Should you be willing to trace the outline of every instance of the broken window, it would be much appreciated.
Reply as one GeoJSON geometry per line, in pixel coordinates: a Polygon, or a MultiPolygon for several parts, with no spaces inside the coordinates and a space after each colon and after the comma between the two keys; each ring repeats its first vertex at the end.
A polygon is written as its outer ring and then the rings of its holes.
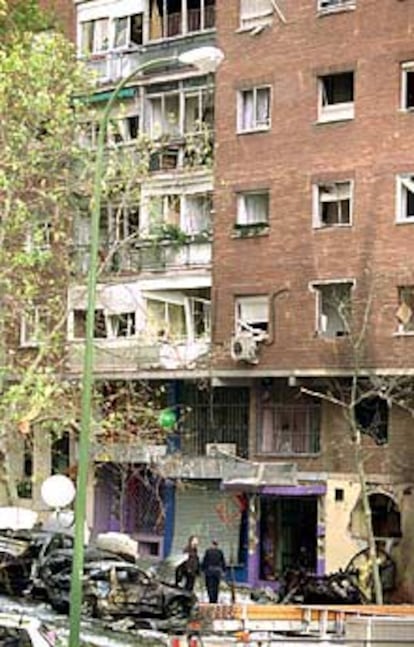
{"type": "Polygon", "coordinates": [[[30,224],[30,230],[27,235],[25,248],[28,253],[36,251],[39,252],[48,250],[53,242],[53,226],[51,222],[44,218],[39,218],[38,220],[30,224]]]}
{"type": "Polygon", "coordinates": [[[339,73],[326,75],[319,78],[319,121],[332,121],[350,119],[354,119],[354,71],[348,71],[339,73]]]}
{"type": "Polygon", "coordinates": [[[246,226],[258,224],[267,224],[269,219],[269,194],[267,190],[262,190],[260,191],[253,191],[239,194],[237,198],[237,225],[246,225],[246,226]]]}
{"type": "Polygon", "coordinates": [[[70,463],[70,432],[64,431],[61,436],[53,440],[51,448],[51,474],[64,474],[68,470],[70,463]]]}
{"type": "Polygon", "coordinates": [[[137,14],[116,18],[114,22],[114,48],[129,48],[143,44],[143,16],[142,12],[137,14]]]}
{"type": "Polygon", "coordinates": [[[181,196],[174,194],[166,194],[168,195],[150,196],[147,205],[147,215],[148,229],[150,233],[157,234],[162,231],[165,225],[173,227],[178,229],[180,226],[181,196]]]}
{"type": "Polygon", "coordinates": [[[349,334],[351,313],[351,290],[354,285],[350,282],[342,282],[338,283],[331,283],[316,285],[313,286],[317,294],[317,331],[320,336],[330,338],[343,336],[349,334]]]}
{"type": "Polygon", "coordinates": [[[414,218],[414,175],[406,175],[397,177],[397,222],[403,222],[412,221],[414,218]]]}
{"type": "Polygon", "coordinates": [[[184,132],[187,133],[197,132],[202,124],[212,128],[214,121],[214,97],[212,88],[199,88],[195,90],[185,92],[184,97],[184,132]]]}
{"type": "Polygon", "coordinates": [[[183,20],[182,4],[182,0],[151,0],[150,9],[150,36],[151,40],[173,37],[181,34],[183,30],[182,24],[183,20]]]}
{"type": "Polygon", "coordinates": [[[109,337],[128,337],[135,336],[136,332],[136,312],[127,312],[125,313],[121,313],[109,314],[107,318],[109,337]]]}
{"type": "Polygon", "coordinates": [[[206,232],[210,232],[211,228],[212,202],[212,195],[210,192],[204,193],[184,196],[183,201],[182,228],[188,235],[206,232]]]}
{"type": "MultiPolygon", "coordinates": [[[[86,336],[86,321],[87,315],[86,310],[80,309],[75,309],[73,312],[73,334],[75,339],[84,339],[86,336]]],[[[100,309],[95,310],[94,331],[94,338],[106,338],[106,325],[104,311],[100,309]]]]}
{"type": "Polygon", "coordinates": [[[101,19],[92,20],[81,23],[81,53],[86,56],[107,50],[109,46],[108,31],[109,20],[106,18],[99,18],[101,19]]]}
{"type": "Polygon", "coordinates": [[[269,300],[267,295],[255,296],[237,297],[235,305],[235,324],[236,333],[246,332],[250,332],[261,335],[268,333],[269,325],[269,300]]]}
{"type": "Polygon", "coordinates": [[[151,138],[156,139],[164,135],[175,136],[180,135],[179,98],[179,93],[175,92],[170,94],[162,94],[158,96],[147,96],[148,102],[147,101],[149,116],[149,131],[151,138]]]}
{"type": "Polygon", "coordinates": [[[398,301],[399,305],[396,314],[398,322],[398,332],[402,333],[413,332],[414,330],[414,286],[402,286],[398,288],[398,301]]]}
{"type": "Polygon", "coordinates": [[[401,525],[401,514],[394,500],[389,496],[382,493],[373,493],[369,495],[369,503],[371,508],[373,532],[375,538],[391,538],[389,537],[399,538],[402,536],[401,525]]]}
{"type": "Polygon", "coordinates": [[[41,343],[42,339],[49,330],[50,328],[50,318],[48,310],[45,306],[36,305],[29,308],[28,307],[22,317],[20,335],[20,342],[21,346],[27,346],[36,347],[41,343]]]}
{"type": "Polygon", "coordinates": [[[185,339],[186,333],[185,309],[183,303],[176,303],[167,301],[151,299],[147,299],[147,306],[146,315],[148,332],[159,341],[179,341],[185,339]]]}
{"type": "Polygon", "coordinates": [[[410,61],[412,62],[407,62],[402,65],[402,81],[401,88],[402,90],[401,107],[406,110],[414,110],[414,61],[410,61]]]}
{"type": "Polygon", "coordinates": [[[271,0],[240,0],[240,26],[243,28],[252,28],[269,22],[273,15],[274,7],[271,0]]]}
{"type": "Polygon", "coordinates": [[[238,132],[246,132],[260,130],[267,130],[270,126],[270,114],[271,92],[270,87],[257,87],[247,90],[239,91],[238,96],[238,132]]]}
{"type": "Polygon", "coordinates": [[[317,7],[319,11],[328,12],[348,8],[352,8],[356,6],[356,0],[317,0],[318,5],[317,7]]]}
{"type": "Polygon", "coordinates": [[[195,298],[190,298],[189,300],[193,331],[195,339],[206,337],[210,338],[211,334],[211,303],[209,299],[195,298]]]}
{"type": "Polygon", "coordinates": [[[213,28],[215,25],[215,0],[187,0],[187,32],[195,32],[213,28]]]}
{"type": "Polygon", "coordinates": [[[215,25],[215,0],[151,0],[150,9],[150,38],[153,40],[172,37],[185,33],[191,33],[213,28],[215,25]]]}
{"type": "Polygon", "coordinates": [[[356,421],[361,432],[370,436],[375,440],[376,444],[381,445],[387,443],[388,439],[388,430],[389,408],[386,400],[377,396],[372,396],[360,400],[355,407],[355,415],[356,421]]]}
{"type": "Polygon", "coordinates": [[[102,229],[101,241],[108,240],[112,243],[135,240],[139,237],[140,219],[140,204],[114,204],[110,203],[102,207],[100,222],[102,229]]]}
{"type": "Polygon", "coordinates": [[[337,182],[322,184],[315,187],[316,192],[314,210],[314,223],[316,227],[323,227],[347,225],[351,225],[352,211],[352,184],[349,180],[345,182],[337,182]]]}

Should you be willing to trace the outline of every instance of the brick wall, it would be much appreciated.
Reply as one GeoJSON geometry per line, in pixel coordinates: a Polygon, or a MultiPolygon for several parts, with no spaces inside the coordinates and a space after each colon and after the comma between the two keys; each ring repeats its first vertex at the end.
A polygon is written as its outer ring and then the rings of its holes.
{"type": "Polygon", "coordinates": [[[235,294],[276,293],[282,289],[288,290],[274,300],[274,340],[262,349],[260,370],[278,370],[336,368],[351,364],[346,340],[326,341],[315,336],[315,296],[308,287],[314,281],[355,278],[354,316],[362,318],[368,299],[373,302],[364,360],[371,366],[414,367],[414,337],[396,337],[397,285],[414,284],[414,270],[411,259],[414,242],[414,224],[395,225],[396,173],[414,171],[414,114],[400,111],[400,63],[414,58],[414,4],[409,2],[358,0],[356,10],[316,16],[316,0],[281,1],[287,21],[285,25],[275,16],[271,26],[256,34],[238,31],[238,0],[218,3],[218,42],[226,57],[217,74],[216,136],[217,140],[215,209],[214,287],[216,362],[217,367],[240,368],[229,359],[228,344],[233,330],[234,298],[235,294]],[[346,178],[355,181],[353,227],[312,229],[312,182],[346,178]],[[317,124],[317,76],[345,70],[355,71],[355,120],[332,123],[317,124]],[[270,192],[270,228],[269,235],[239,240],[231,236],[236,213],[236,191],[267,187],[270,192]],[[273,94],[270,132],[236,135],[236,89],[269,83],[273,94]]]}
{"type": "Polygon", "coordinates": [[[73,0],[39,0],[40,6],[44,9],[51,12],[56,18],[58,25],[71,40],[75,41],[75,24],[76,26],[75,17],[75,8],[73,0]]]}

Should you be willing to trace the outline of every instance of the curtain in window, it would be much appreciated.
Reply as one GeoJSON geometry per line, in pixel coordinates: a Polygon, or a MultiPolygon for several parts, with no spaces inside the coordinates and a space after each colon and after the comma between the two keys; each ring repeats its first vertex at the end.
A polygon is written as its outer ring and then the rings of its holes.
{"type": "Polygon", "coordinates": [[[184,224],[184,228],[187,233],[193,234],[208,230],[211,224],[211,203],[207,196],[192,196],[186,197],[185,201],[184,224]]]}
{"type": "Polygon", "coordinates": [[[268,198],[267,194],[246,194],[244,197],[244,208],[241,215],[244,222],[240,222],[243,224],[266,223],[268,219],[268,198]]]}
{"type": "Polygon", "coordinates": [[[88,21],[81,24],[81,51],[83,55],[88,55],[92,52],[93,46],[93,31],[94,33],[93,25],[94,25],[93,21],[88,21]]]}
{"type": "Polygon", "coordinates": [[[267,321],[268,319],[268,302],[267,298],[262,300],[256,299],[247,299],[239,302],[238,306],[239,318],[244,322],[251,324],[267,321]]]}
{"type": "Polygon", "coordinates": [[[242,93],[242,105],[241,126],[242,130],[248,130],[254,128],[254,110],[253,91],[246,91],[242,93]]]}
{"type": "Polygon", "coordinates": [[[256,113],[257,125],[269,125],[270,109],[270,92],[268,88],[257,89],[257,100],[256,113]]]}

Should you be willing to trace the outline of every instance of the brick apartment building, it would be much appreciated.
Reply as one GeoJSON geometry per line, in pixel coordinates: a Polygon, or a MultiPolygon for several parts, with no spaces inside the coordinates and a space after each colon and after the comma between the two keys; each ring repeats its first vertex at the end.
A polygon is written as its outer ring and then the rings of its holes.
{"type": "MultiPolygon", "coordinates": [[[[121,244],[116,266],[107,267],[98,284],[97,306],[102,322],[95,349],[95,380],[116,390],[121,381],[165,388],[168,405],[178,417],[174,431],[163,445],[97,447],[91,475],[89,521],[93,531],[124,529],[139,539],[141,549],[159,557],[181,548],[188,534],[199,534],[203,548],[212,532],[218,536],[241,581],[276,586],[281,573],[305,557],[307,567],[320,574],[342,568],[367,545],[354,446],[344,413],[353,379],[357,386],[356,418],[362,434],[362,449],[375,535],[396,562],[399,593],[412,600],[414,526],[413,479],[414,445],[408,376],[413,374],[414,271],[409,267],[414,217],[413,109],[414,105],[414,5],[408,0],[139,0],[75,0],[77,50],[100,78],[94,104],[101,106],[118,80],[137,64],[202,46],[219,46],[225,57],[214,76],[180,66],[155,69],[127,85],[117,116],[123,123],[116,145],[127,146],[141,131],[163,142],[141,187],[139,204],[127,204],[120,227],[113,205],[107,204],[105,244],[121,244]],[[198,121],[214,136],[214,163],[188,164],[188,135],[200,134],[198,121]],[[147,483],[161,475],[165,517],[162,528],[154,523],[159,510],[143,485],[143,473],[147,483]],[[159,222],[168,226],[156,249],[147,241],[154,209],[159,222]],[[124,498],[117,474],[118,465],[127,466],[129,483],[124,498]],[[172,228],[181,235],[179,247],[171,241],[172,228]]],[[[78,272],[68,290],[68,375],[81,377],[88,233],[86,220],[77,222],[78,272]]],[[[61,6],[70,15],[69,0],[61,6]]]]}
{"type": "MultiPolygon", "coordinates": [[[[363,449],[375,536],[383,540],[400,566],[400,583],[412,568],[413,515],[411,464],[414,450],[412,417],[389,396],[396,383],[379,378],[384,375],[413,375],[412,347],[414,276],[410,260],[414,237],[412,127],[414,51],[411,36],[414,19],[412,2],[358,0],[235,1],[219,3],[217,14],[218,43],[226,56],[216,79],[216,137],[214,249],[213,255],[214,375],[224,383],[250,388],[249,458],[265,465],[286,461],[295,473],[291,485],[276,476],[259,478],[250,499],[255,509],[258,530],[249,543],[251,580],[274,577],[295,559],[302,545],[306,550],[313,569],[323,573],[345,566],[352,553],[365,545],[359,517],[360,504],[354,450],[341,408],[326,396],[342,394],[351,375],[370,396],[356,407],[357,420],[363,432],[363,449]]],[[[239,481],[237,492],[253,491],[248,478],[244,489],[239,481]]]]}

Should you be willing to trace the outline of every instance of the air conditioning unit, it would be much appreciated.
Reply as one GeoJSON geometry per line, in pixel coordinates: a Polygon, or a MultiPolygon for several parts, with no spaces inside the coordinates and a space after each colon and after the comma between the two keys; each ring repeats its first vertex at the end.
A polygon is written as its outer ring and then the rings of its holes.
{"type": "Polygon", "coordinates": [[[231,356],[234,361],[242,361],[254,364],[258,363],[258,342],[256,337],[251,332],[246,332],[234,336],[231,341],[231,356]]]}
{"type": "Polygon", "coordinates": [[[236,443],[206,443],[205,450],[206,456],[214,457],[217,456],[223,456],[227,455],[236,456],[237,451],[237,447],[236,443]]]}

